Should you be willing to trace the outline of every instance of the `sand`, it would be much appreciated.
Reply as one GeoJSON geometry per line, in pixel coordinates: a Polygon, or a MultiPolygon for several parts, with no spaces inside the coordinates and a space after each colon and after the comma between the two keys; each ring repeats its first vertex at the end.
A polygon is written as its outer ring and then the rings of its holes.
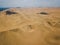
{"type": "Polygon", "coordinates": [[[8,10],[11,10],[9,11],[17,12],[17,14],[15,14],[7,15],[6,12],[7,10],[0,12],[0,45],[60,45],[60,8],[13,8],[8,10]],[[49,13],[47,14],[39,14],[42,12],[49,13]]]}

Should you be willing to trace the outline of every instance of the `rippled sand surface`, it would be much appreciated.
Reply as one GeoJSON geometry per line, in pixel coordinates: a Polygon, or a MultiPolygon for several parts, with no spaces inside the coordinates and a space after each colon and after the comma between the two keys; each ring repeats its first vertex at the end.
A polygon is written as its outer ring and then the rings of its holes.
{"type": "Polygon", "coordinates": [[[0,45],[60,45],[60,8],[10,8],[12,9],[7,9],[12,12],[16,12],[18,14],[9,14],[11,15],[7,14],[6,13],[7,10],[0,12],[0,45]],[[41,12],[48,13],[46,14],[41,14],[41,12]]]}

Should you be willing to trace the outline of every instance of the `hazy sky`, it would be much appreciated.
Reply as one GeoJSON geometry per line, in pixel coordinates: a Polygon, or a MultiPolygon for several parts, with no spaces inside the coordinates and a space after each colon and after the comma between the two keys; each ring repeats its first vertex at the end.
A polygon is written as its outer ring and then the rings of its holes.
{"type": "Polygon", "coordinates": [[[60,7],[60,0],[0,0],[0,7],[60,7]]]}

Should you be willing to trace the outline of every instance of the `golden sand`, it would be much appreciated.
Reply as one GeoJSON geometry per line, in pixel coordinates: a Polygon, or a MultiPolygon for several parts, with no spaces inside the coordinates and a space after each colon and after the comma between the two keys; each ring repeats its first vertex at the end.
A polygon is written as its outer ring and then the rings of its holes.
{"type": "Polygon", "coordinates": [[[60,8],[13,8],[9,10],[12,11],[17,12],[17,14],[6,15],[6,11],[8,10],[0,12],[0,45],[60,45],[60,8]],[[48,14],[47,15],[43,14],[39,14],[42,12],[47,12],[48,14]]]}

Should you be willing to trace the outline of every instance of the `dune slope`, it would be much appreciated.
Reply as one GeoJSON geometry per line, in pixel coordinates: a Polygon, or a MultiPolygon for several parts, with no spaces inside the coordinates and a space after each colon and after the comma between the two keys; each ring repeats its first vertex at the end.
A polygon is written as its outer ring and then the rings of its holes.
{"type": "Polygon", "coordinates": [[[0,45],[60,45],[60,8],[11,8],[13,9],[9,9],[9,11],[18,13],[16,14],[6,14],[6,12],[7,10],[0,12],[0,45]],[[40,12],[45,12],[43,14],[40,12]],[[46,13],[48,14],[45,14],[46,13]]]}

